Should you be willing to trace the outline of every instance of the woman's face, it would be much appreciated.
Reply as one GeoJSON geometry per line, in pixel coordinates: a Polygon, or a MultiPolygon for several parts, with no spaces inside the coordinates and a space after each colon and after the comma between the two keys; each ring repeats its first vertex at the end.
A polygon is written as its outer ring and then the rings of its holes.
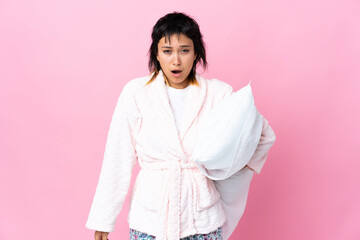
{"type": "Polygon", "coordinates": [[[193,41],[185,35],[181,33],[182,34],[174,34],[170,36],[170,41],[165,42],[165,37],[161,38],[158,44],[158,49],[157,60],[159,61],[161,68],[169,81],[170,86],[178,89],[187,87],[189,83],[187,78],[192,68],[196,55],[194,51],[193,41]]]}

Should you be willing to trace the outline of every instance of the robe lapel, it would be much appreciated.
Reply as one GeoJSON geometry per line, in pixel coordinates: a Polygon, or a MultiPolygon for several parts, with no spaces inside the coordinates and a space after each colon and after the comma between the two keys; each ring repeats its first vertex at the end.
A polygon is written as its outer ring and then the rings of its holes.
{"type": "Polygon", "coordinates": [[[184,113],[182,121],[183,121],[183,126],[179,134],[180,141],[182,141],[187,132],[192,124],[196,118],[204,102],[207,90],[206,80],[203,78],[198,74],[196,74],[196,78],[198,83],[199,83],[199,86],[198,86],[191,84],[184,102],[184,113]]]}
{"type": "Polygon", "coordinates": [[[154,92],[154,97],[158,98],[160,107],[162,111],[167,115],[167,120],[171,121],[170,125],[171,127],[171,134],[175,134],[177,142],[178,142],[182,152],[183,152],[182,145],[181,143],[185,135],[193,122],[197,116],[204,102],[206,94],[206,81],[203,77],[196,73],[196,78],[200,86],[193,85],[189,85],[189,89],[187,93],[188,94],[185,99],[184,105],[183,126],[179,133],[177,131],[175,119],[170,103],[162,70],[160,70],[158,76],[154,79],[153,86],[154,92]]]}

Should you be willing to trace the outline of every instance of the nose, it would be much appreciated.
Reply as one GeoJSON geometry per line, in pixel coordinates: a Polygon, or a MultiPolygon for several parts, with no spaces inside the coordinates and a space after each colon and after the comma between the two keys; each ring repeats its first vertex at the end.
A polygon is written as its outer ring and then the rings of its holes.
{"type": "Polygon", "coordinates": [[[177,66],[180,65],[181,65],[181,61],[180,57],[178,53],[175,53],[174,55],[173,64],[177,66]]]}

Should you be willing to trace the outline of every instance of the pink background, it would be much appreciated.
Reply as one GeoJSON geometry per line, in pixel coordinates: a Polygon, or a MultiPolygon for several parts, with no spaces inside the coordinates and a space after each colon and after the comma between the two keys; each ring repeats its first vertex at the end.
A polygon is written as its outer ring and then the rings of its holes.
{"type": "MultiPolygon", "coordinates": [[[[268,120],[278,137],[260,174],[254,175],[245,212],[232,239],[293,239],[360,239],[359,217],[360,213],[360,156],[359,152],[360,134],[359,120],[360,110],[360,2],[325,0],[299,1],[263,0],[251,1],[146,1],[142,2],[118,1],[91,1],[1,0],[0,5],[0,89],[1,125],[0,146],[1,150],[0,191],[0,240],[37,239],[93,239],[93,231],[85,228],[87,218],[100,171],[108,129],[117,98],[126,82],[133,78],[147,75],[147,55],[152,27],[159,17],[175,10],[187,12],[198,21],[207,47],[209,70],[202,74],[208,78],[217,78],[233,85],[235,90],[246,85],[251,78],[256,103],[260,111],[268,120]]],[[[128,210],[128,196],[118,219],[116,231],[109,235],[110,239],[128,239],[129,229],[126,219],[128,210]]],[[[132,182],[139,169],[136,165],[132,182]]]]}

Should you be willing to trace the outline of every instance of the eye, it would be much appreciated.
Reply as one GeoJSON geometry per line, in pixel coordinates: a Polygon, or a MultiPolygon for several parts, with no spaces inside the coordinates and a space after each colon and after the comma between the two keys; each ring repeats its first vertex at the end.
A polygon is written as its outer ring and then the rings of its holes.
{"type": "Polygon", "coordinates": [[[190,50],[186,49],[181,50],[186,53],[189,52],[189,51],[190,50]]]}
{"type": "Polygon", "coordinates": [[[170,50],[165,50],[162,52],[166,53],[170,53],[170,50]]]}

